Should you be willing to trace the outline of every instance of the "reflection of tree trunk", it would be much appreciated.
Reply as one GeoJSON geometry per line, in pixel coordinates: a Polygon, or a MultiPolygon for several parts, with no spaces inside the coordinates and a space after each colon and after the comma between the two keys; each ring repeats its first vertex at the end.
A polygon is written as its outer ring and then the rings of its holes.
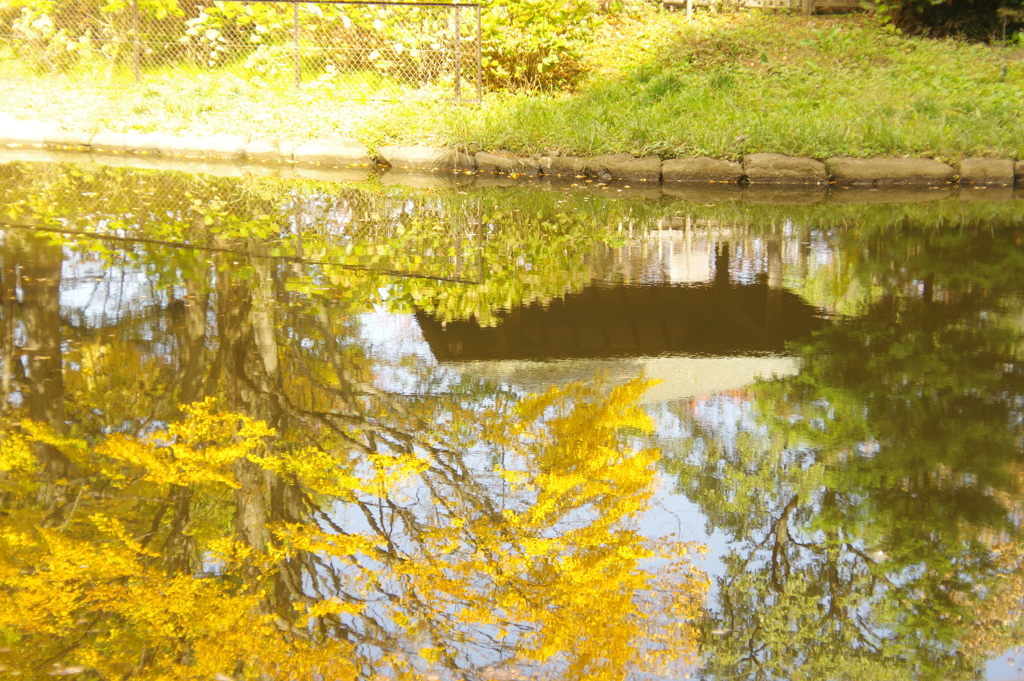
{"type": "Polygon", "coordinates": [[[360,413],[353,389],[352,382],[345,368],[343,360],[331,322],[326,309],[322,307],[318,313],[317,318],[325,344],[325,349],[339,383],[339,388],[346,406],[351,413],[360,413]]]}
{"type": "MultiPolygon", "coordinates": [[[[219,360],[223,362],[225,389],[228,409],[265,420],[268,415],[262,406],[266,400],[258,394],[248,374],[252,365],[250,353],[253,334],[250,307],[251,298],[246,283],[235,281],[230,269],[220,268],[217,275],[217,325],[220,336],[219,360]]],[[[258,465],[244,458],[239,458],[233,463],[234,479],[239,486],[235,491],[235,530],[240,539],[258,551],[264,550],[270,541],[267,526],[267,509],[263,486],[263,471],[258,465]]],[[[257,371],[266,371],[259,367],[257,371]]]]}
{"type": "MultiPolygon", "coordinates": [[[[46,424],[58,435],[65,431],[63,408],[64,390],[62,370],[59,297],[63,256],[62,247],[34,235],[25,235],[22,247],[23,258],[21,264],[22,314],[25,336],[25,351],[29,358],[26,378],[30,419],[46,424]]],[[[68,458],[54,446],[38,442],[32,445],[46,481],[41,491],[41,500],[49,510],[45,525],[58,526],[63,523],[69,506],[67,478],[71,475],[72,465],[68,458]]]]}
{"type": "Polygon", "coordinates": [[[275,318],[272,273],[268,269],[252,266],[257,280],[256,286],[251,286],[244,282],[232,281],[229,273],[221,273],[218,277],[219,300],[218,321],[224,358],[225,385],[229,408],[265,422],[272,427],[277,427],[283,412],[281,397],[281,377],[279,364],[275,318]]]}
{"type": "Polygon", "coordinates": [[[251,314],[255,343],[267,378],[277,387],[280,383],[279,359],[277,341],[277,332],[274,315],[276,301],[273,289],[273,277],[268,263],[264,260],[256,260],[251,264],[257,285],[252,287],[252,303],[251,314]]]}
{"type": "Polygon", "coordinates": [[[789,540],[789,518],[798,505],[799,496],[795,495],[787,504],[775,526],[774,532],[775,540],[772,548],[771,575],[772,585],[776,592],[781,593],[785,591],[785,582],[788,577],[788,560],[785,553],[789,540]]]}
{"type": "Polygon", "coordinates": [[[721,292],[727,293],[731,284],[730,279],[729,267],[730,255],[729,244],[726,242],[721,242],[715,245],[715,265],[714,286],[721,292]]]}
{"type": "MultiPolygon", "coordinates": [[[[826,557],[824,569],[828,591],[828,617],[837,620],[846,616],[846,609],[843,603],[846,590],[840,577],[840,572],[837,554],[839,543],[838,534],[834,526],[825,530],[825,537],[826,557]]],[[[822,517],[827,517],[832,514],[836,513],[836,492],[830,488],[826,488],[821,503],[822,517]]]]}
{"type": "MultiPolygon", "coordinates": [[[[219,335],[217,365],[208,379],[207,392],[211,391],[218,375],[223,373],[224,389],[228,409],[263,421],[274,428],[279,427],[283,409],[280,403],[280,374],[273,309],[272,274],[267,267],[254,266],[255,284],[235,278],[231,268],[217,268],[217,327],[219,335]]],[[[234,493],[235,508],[234,529],[239,540],[258,552],[264,552],[273,540],[268,525],[272,518],[269,505],[272,487],[282,483],[260,466],[246,458],[238,458],[233,463],[234,480],[238,486],[234,493]]],[[[247,587],[254,590],[258,585],[252,581],[247,587]]],[[[261,609],[269,610],[272,604],[266,603],[261,609]]],[[[249,576],[254,580],[258,573],[252,572],[249,576]]]]}
{"type": "MultiPolygon", "coordinates": [[[[292,559],[279,564],[275,577],[274,592],[274,610],[291,623],[299,614],[292,605],[296,598],[303,597],[303,582],[302,575],[304,566],[309,563],[309,557],[303,551],[292,559]]],[[[269,480],[270,488],[270,506],[272,520],[276,523],[300,523],[306,519],[305,506],[302,495],[296,483],[290,480],[285,480],[275,475],[269,480]]]]}
{"type": "Polygon", "coordinates": [[[188,298],[185,302],[182,347],[183,374],[180,397],[180,402],[186,404],[202,399],[202,384],[206,354],[206,332],[209,294],[203,291],[204,284],[191,277],[186,279],[185,284],[188,298]]]}
{"type": "Polygon", "coordinates": [[[270,534],[267,525],[268,520],[266,499],[264,492],[264,474],[262,468],[255,463],[245,458],[239,458],[233,463],[234,480],[239,485],[234,494],[236,507],[235,530],[240,539],[257,551],[264,551],[270,542],[270,534]]]}
{"type": "Polygon", "coordinates": [[[928,274],[923,281],[923,287],[922,298],[925,303],[929,304],[933,302],[934,292],[935,274],[928,274]]]}
{"type": "Polygon", "coordinates": [[[798,255],[798,275],[800,279],[805,280],[809,274],[809,259],[811,246],[807,232],[805,227],[801,234],[798,255]]]}
{"type": "Polygon", "coordinates": [[[783,287],[783,268],[781,244],[778,237],[769,237],[766,244],[768,260],[766,314],[765,324],[768,343],[772,346],[782,345],[782,335],[783,321],[782,317],[783,287]]]}
{"type": "MultiPolygon", "coordinates": [[[[180,342],[181,352],[181,382],[178,401],[183,404],[189,404],[203,399],[203,380],[206,358],[206,334],[209,294],[204,291],[205,285],[203,278],[189,277],[185,279],[186,295],[182,308],[183,312],[175,326],[182,329],[180,342]]],[[[170,507],[172,513],[163,553],[164,564],[169,574],[190,574],[193,570],[196,548],[195,539],[188,534],[191,516],[192,487],[171,485],[165,507],[170,507]]]]}
{"type": "Polygon", "coordinates": [[[172,574],[189,574],[192,570],[192,561],[195,554],[196,544],[194,538],[186,533],[191,519],[191,502],[194,491],[189,487],[172,485],[169,491],[169,503],[172,508],[172,517],[169,530],[164,549],[164,561],[166,569],[172,574]]]}
{"type": "Polygon", "coordinates": [[[3,243],[3,256],[0,260],[0,329],[2,348],[2,391],[0,409],[0,414],[8,412],[14,374],[14,344],[16,295],[15,273],[16,261],[14,256],[15,250],[11,238],[6,234],[3,243]]]}
{"type": "MultiPolygon", "coordinates": [[[[217,276],[217,327],[220,335],[218,361],[221,365],[228,408],[280,429],[287,410],[284,402],[278,340],[277,299],[274,289],[275,273],[266,262],[251,263],[253,278],[248,281],[233,279],[230,270],[220,270],[217,276]]],[[[269,472],[247,458],[238,458],[233,463],[234,480],[238,486],[234,493],[235,509],[234,529],[239,540],[258,552],[264,552],[275,541],[269,527],[273,523],[302,523],[308,516],[305,498],[295,481],[269,472]]],[[[280,622],[293,622],[300,614],[293,605],[305,598],[304,572],[311,572],[309,555],[299,554],[277,565],[272,575],[274,595],[261,603],[260,612],[276,612],[280,622]]],[[[257,589],[256,577],[269,577],[254,570],[247,574],[247,589],[257,589]]],[[[303,635],[303,631],[295,630],[288,635],[303,635]]]]}

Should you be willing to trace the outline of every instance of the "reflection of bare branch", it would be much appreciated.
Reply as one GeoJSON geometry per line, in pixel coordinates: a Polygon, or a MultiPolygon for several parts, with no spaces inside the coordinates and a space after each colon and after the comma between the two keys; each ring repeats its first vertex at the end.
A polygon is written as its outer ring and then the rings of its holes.
{"type": "Polygon", "coordinates": [[[789,578],[789,562],[784,550],[789,537],[789,528],[788,524],[789,518],[798,503],[799,495],[794,495],[784,508],[780,517],[775,523],[774,530],[775,542],[772,549],[771,568],[771,579],[773,586],[778,593],[782,593],[785,587],[783,583],[784,579],[780,578],[780,566],[784,573],[783,578],[789,578]]]}
{"type": "MultiPolygon", "coordinates": [[[[865,564],[872,565],[876,563],[876,561],[859,549],[858,549],[848,542],[845,542],[844,545],[849,551],[863,560],[865,564]]],[[[888,577],[885,573],[874,575],[883,581],[888,585],[892,587],[896,586],[888,577]]]]}
{"type": "Polygon", "coordinates": [[[70,510],[68,512],[62,523],[58,529],[58,533],[64,531],[78,507],[80,501],[83,494],[84,486],[80,486],[78,492],[70,510]]]}

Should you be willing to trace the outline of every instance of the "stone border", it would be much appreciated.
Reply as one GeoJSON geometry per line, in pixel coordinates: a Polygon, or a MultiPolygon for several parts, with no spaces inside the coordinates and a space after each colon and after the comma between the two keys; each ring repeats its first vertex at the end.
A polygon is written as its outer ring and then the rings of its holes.
{"type": "MultiPolygon", "coordinates": [[[[1024,187],[1024,161],[983,158],[964,158],[957,167],[932,159],[898,158],[867,159],[838,157],[825,160],[764,153],[748,154],[739,162],[701,157],[662,160],[656,156],[640,158],[619,154],[589,158],[566,156],[524,157],[502,150],[468,153],[454,149],[423,146],[383,146],[373,155],[365,145],[348,138],[319,139],[303,142],[284,139],[247,138],[233,134],[204,137],[133,133],[86,133],[63,130],[57,123],[19,120],[0,113],[0,148],[65,152],[63,160],[81,159],[84,151],[101,164],[158,167],[233,175],[254,174],[356,182],[376,172],[384,183],[434,187],[449,184],[514,184],[539,181],[605,187],[638,194],[656,192],[673,193],[673,187],[684,185],[731,185],[752,196],[804,195],[804,202],[826,187],[877,190],[879,198],[895,189],[950,189],[954,187],[988,189],[1024,187]],[[231,164],[232,170],[206,167],[231,164]]],[[[987,192],[975,195],[980,198],[1003,193],[987,192]]]]}
{"type": "MultiPolygon", "coordinates": [[[[626,181],[597,182],[572,178],[471,173],[416,172],[391,168],[376,175],[381,184],[429,189],[434,188],[465,190],[473,188],[530,186],[541,190],[585,192],[609,197],[656,199],[663,197],[707,204],[740,201],[749,203],[798,204],[826,203],[835,204],[896,203],[924,202],[955,197],[962,201],[1008,202],[1015,199],[1024,200],[1024,187],[947,185],[943,187],[931,187],[919,185],[882,187],[787,184],[742,184],[737,182],[687,181],[636,182],[626,181]]],[[[0,148],[0,164],[15,161],[75,163],[90,162],[107,166],[200,173],[224,177],[258,176],[285,179],[307,179],[334,182],[364,182],[375,176],[369,168],[361,168],[220,162],[197,159],[110,153],[53,150],[42,148],[0,148]]]]}

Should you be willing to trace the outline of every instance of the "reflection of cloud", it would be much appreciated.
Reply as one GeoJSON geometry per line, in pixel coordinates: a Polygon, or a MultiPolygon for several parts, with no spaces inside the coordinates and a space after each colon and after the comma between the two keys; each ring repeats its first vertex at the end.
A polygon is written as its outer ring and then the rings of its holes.
{"type": "Polygon", "coordinates": [[[548,361],[508,360],[463,362],[453,365],[465,373],[480,378],[504,383],[527,392],[540,392],[551,386],[592,379],[597,372],[605,373],[612,384],[623,383],[642,374],[661,382],[647,390],[641,398],[641,404],[651,404],[711,394],[745,387],[759,379],[793,376],[799,372],[799,360],[793,357],[767,355],[723,357],[667,356],[631,358],[575,359],[548,361]]]}

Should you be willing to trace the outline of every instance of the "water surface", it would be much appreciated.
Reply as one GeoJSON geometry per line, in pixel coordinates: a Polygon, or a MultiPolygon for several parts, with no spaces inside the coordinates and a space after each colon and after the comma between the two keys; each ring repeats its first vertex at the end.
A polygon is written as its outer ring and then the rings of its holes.
{"type": "Polygon", "coordinates": [[[3,672],[30,677],[150,678],[785,679],[1017,678],[1005,659],[1021,642],[1022,482],[1024,215],[1019,202],[794,206],[635,200],[510,188],[465,192],[207,177],[80,165],[0,165],[3,424],[0,458],[0,626],[3,672]]]}

